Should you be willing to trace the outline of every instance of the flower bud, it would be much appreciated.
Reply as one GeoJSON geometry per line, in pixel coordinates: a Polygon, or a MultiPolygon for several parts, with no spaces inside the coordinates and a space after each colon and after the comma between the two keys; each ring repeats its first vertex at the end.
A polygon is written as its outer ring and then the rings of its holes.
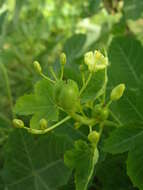
{"type": "Polygon", "coordinates": [[[45,129],[47,128],[48,124],[47,120],[43,118],[42,118],[39,123],[40,124],[40,128],[44,130],[45,129]]]}
{"type": "Polygon", "coordinates": [[[92,144],[96,144],[99,138],[99,133],[95,131],[93,131],[88,135],[88,139],[92,144]]]}
{"type": "Polygon", "coordinates": [[[37,72],[40,74],[42,73],[42,69],[40,63],[38,61],[34,61],[34,63],[33,64],[36,71],[37,72]]]}
{"type": "Polygon", "coordinates": [[[67,60],[66,58],[66,54],[65,53],[61,53],[60,57],[60,61],[61,65],[65,65],[67,60]]]}
{"type": "Polygon", "coordinates": [[[18,119],[13,119],[13,126],[16,128],[23,128],[24,126],[24,122],[22,120],[18,119]]]}
{"type": "Polygon", "coordinates": [[[112,101],[116,101],[121,98],[124,92],[125,88],[125,84],[120,84],[118,85],[113,89],[111,93],[110,98],[112,101]]]}

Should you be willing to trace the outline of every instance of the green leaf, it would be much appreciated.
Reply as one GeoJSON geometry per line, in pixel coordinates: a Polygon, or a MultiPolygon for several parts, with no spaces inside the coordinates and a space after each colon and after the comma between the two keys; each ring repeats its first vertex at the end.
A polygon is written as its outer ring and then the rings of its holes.
{"type": "Polygon", "coordinates": [[[143,136],[141,137],[140,138],[136,144],[133,149],[131,149],[128,155],[127,166],[127,173],[131,179],[135,187],[137,187],[141,190],[143,190],[143,136]]]}
{"type": "Polygon", "coordinates": [[[0,176],[0,190],[4,190],[4,184],[2,178],[0,176]]]}
{"type": "Polygon", "coordinates": [[[65,52],[67,56],[67,61],[70,63],[71,62],[75,59],[81,55],[83,47],[86,41],[86,35],[84,34],[76,34],[72,36],[66,41],[66,42],[64,46],[64,52],[65,52]]]}
{"type": "Polygon", "coordinates": [[[86,142],[82,140],[79,140],[75,142],[75,144],[74,149],[70,150],[65,153],[65,157],[64,159],[67,166],[73,169],[75,169],[75,180],[76,190],[86,190],[93,174],[95,165],[96,164],[98,160],[99,154],[97,149],[93,150],[93,148],[89,146],[86,142]]]}
{"type": "Polygon", "coordinates": [[[79,59],[83,53],[83,51],[82,53],[83,47],[86,41],[86,35],[82,34],[76,34],[67,39],[67,40],[64,45],[63,50],[66,54],[67,58],[67,64],[65,66],[64,72],[64,76],[65,78],[69,78],[74,80],[78,82],[79,83],[81,83],[81,76],[79,74],[79,68],[78,68],[80,63],[79,59]]]}
{"type": "Polygon", "coordinates": [[[124,5],[124,9],[125,15],[127,19],[131,19],[135,20],[141,17],[142,15],[143,17],[143,1],[141,0],[125,0],[124,5]]]}
{"type": "Polygon", "coordinates": [[[30,122],[30,126],[33,128],[39,128],[39,123],[40,119],[44,118],[48,120],[51,120],[56,121],[58,118],[58,110],[54,101],[54,86],[49,82],[45,80],[42,80],[36,84],[35,87],[35,94],[27,95],[22,96],[24,97],[19,98],[15,106],[14,111],[16,113],[19,115],[33,115],[33,116],[30,122]]]}
{"type": "Polygon", "coordinates": [[[3,178],[8,189],[13,190],[19,189],[24,190],[24,189],[31,190],[37,189],[43,190],[47,189],[54,190],[58,190],[60,186],[62,186],[67,183],[69,177],[72,172],[64,165],[64,161],[63,159],[65,151],[71,147],[71,141],[65,136],[58,136],[51,133],[50,135],[43,135],[37,138],[28,133],[24,131],[19,129],[20,130],[14,130],[10,136],[7,143],[5,147],[5,160],[3,174],[3,178]]]}
{"type": "Polygon", "coordinates": [[[21,97],[18,99],[14,108],[14,112],[19,115],[30,115],[35,113],[35,111],[37,108],[38,107],[35,95],[33,94],[28,94],[30,95],[25,95],[21,97]]]}
{"type": "Polygon", "coordinates": [[[143,97],[142,99],[143,90],[142,81],[143,77],[142,73],[143,69],[142,59],[143,61],[143,47],[140,42],[136,40],[133,36],[127,36],[123,37],[115,37],[110,45],[108,54],[109,56],[109,60],[111,64],[111,66],[108,73],[109,75],[109,83],[110,93],[112,89],[115,86],[120,83],[125,83],[126,87],[126,89],[123,97],[118,101],[113,104],[112,105],[112,110],[118,121],[122,124],[128,123],[128,121],[133,122],[143,121],[143,97]]]}
{"type": "Polygon", "coordinates": [[[96,178],[98,182],[97,184],[95,180],[95,186],[97,186],[97,189],[108,190],[135,190],[132,186],[132,184],[128,177],[126,173],[126,156],[122,154],[120,155],[107,155],[105,160],[99,163],[96,169],[96,178]],[[100,189],[98,186],[100,183],[100,189]]]}
{"type": "Polygon", "coordinates": [[[104,151],[114,154],[122,153],[127,151],[131,149],[134,145],[138,139],[139,138],[143,137],[143,127],[139,127],[137,124],[132,125],[132,124],[128,126],[124,126],[119,128],[115,130],[111,133],[109,138],[105,140],[104,151]]]}

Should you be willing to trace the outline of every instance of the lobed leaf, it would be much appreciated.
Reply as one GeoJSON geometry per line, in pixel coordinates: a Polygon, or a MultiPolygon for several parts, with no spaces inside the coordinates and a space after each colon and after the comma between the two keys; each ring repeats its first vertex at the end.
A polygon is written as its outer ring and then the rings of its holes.
{"type": "Polygon", "coordinates": [[[5,160],[3,174],[3,178],[6,185],[9,190],[20,190],[18,189],[25,190],[23,189],[31,190],[35,189],[40,190],[57,190],[61,186],[67,183],[69,177],[71,172],[64,164],[63,158],[64,152],[72,146],[70,140],[65,136],[58,136],[53,134],[47,135],[43,135],[37,138],[20,129],[19,129],[13,131],[9,138],[4,150],[5,150],[5,160]]]}
{"type": "Polygon", "coordinates": [[[143,138],[143,127],[139,127],[138,125],[132,125],[132,124],[128,126],[124,126],[117,129],[112,132],[109,137],[105,140],[104,151],[114,154],[122,153],[130,150],[138,140],[138,138],[143,138]]]}
{"type": "Polygon", "coordinates": [[[111,66],[108,73],[109,75],[109,88],[110,90],[118,84],[123,83],[125,83],[126,87],[126,89],[123,97],[112,105],[112,110],[117,120],[122,124],[128,123],[128,121],[133,122],[143,121],[143,101],[142,96],[143,92],[142,79],[142,74],[143,66],[142,62],[143,58],[143,47],[139,41],[137,40],[132,36],[123,36],[121,37],[115,37],[112,42],[109,48],[109,60],[111,64],[111,66]]]}
{"type": "Polygon", "coordinates": [[[35,93],[30,95],[25,95],[22,97],[20,97],[16,103],[14,110],[15,113],[19,115],[33,115],[33,116],[30,122],[30,126],[33,128],[39,128],[39,123],[40,119],[44,118],[48,120],[56,121],[58,118],[58,110],[54,101],[54,86],[49,82],[45,80],[42,80],[38,82],[37,83],[35,86],[35,93]]]}

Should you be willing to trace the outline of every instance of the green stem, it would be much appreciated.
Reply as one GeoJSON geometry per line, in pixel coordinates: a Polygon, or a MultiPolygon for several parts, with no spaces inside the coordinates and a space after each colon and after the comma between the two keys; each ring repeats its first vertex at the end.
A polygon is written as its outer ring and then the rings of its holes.
{"type": "Polygon", "coordinates": [[[85,118],[86,116],[81,105],[80,106],[80,112],[85,118]]]}
{"type": "Polygon", "coordinates": [[[55,81],[51,79],[42,73],[39,74],[45,79],[53,83],[55,83],[55,81]]]}
{"type": "Polygon", "coordinates": [[[61,73],[60,80],[64,79],[63,78],[64,72],[64,65],[61,65],[61,73]]]}
{"type": "Polygon", "coordinates": [[[85,84],[85,76],[84,72],[81,72],[82,78],[83,87],[85,84]]]}
{"type": "Polygon", "coordinates": [[[93,132],[92,131],[92,126],[90,124],[89,129],[89,133],[93,132]]]}
{"type": "Polygon", "coordinates": [[[29,132],[35,134],[44,134],[56,128],[60,125],[67,121],[72,117],[70,116],[68,116],[66,117],[57,123],[50,127],[44,130],[38,130],[26,127],[23,128],[25,129],[29,132]]]}
{"type": "Polygon", "coordinates": [[[86,117],[84,117],[76,113],[72,113],[71,116],[72,118],[81,123],[85,125],[92,126],[96,124],[98,122],[94,119],[90,119],[86,117]]]}
{"type": "Polygon", "coordinates": [[[110,108],[108,107],[112,104],[112,100],[108,100],[110,101],[106,104],[106,108],[110,108]]]}
{"type": "Polygon", "coordinates": [[[99,128],[99,137],[97,141],[97,142],[96,146],[98,144],[101,138],[102,133],[104,128],[104,123],[102,123],[104,122],[100,123],[99,128]]]}
{"type": "Polygon", "coordinates": [[[102,104],[106,103],[105,102],[106,94],[106,89],[108,80],[107,71],[107,67],[105,70],[105,79],[101,88],[97,94],[94,99],[94,101],[100,98],[100,96],[104,95],[103,96],[102,104]]]}
{"type": "Polygon", "coordinates": [[[105,78],[103,86],[103,103],[102,101],[103,105],[105,103],[106,95],[106,90],[108,81],[107,68],[105,68],[105,78]]]}
{"type": "Polygon", "coordinates": [[[49,68],[51,73],[53,77],[56,81],[58,80],[56,75],[51,65],[50,68],[49,68]]]}
{"type": "Polygon", "coordinates": [[[80,91],[80,96],[86,88],[92,77],[92,73],[91,71],[86,82],[85,81],[85,85],[84,83],[80,91]]]}
{"type": "Polygon", "coordinates": [[[14,117],[13,110],[13,102],[11,90],[8,76],[7,71],[4,65],[5,64],[0,64],[1,69],[3,73],[6,85],[6,88],[9,101],[11,111],[12,117],[14,117]]]}

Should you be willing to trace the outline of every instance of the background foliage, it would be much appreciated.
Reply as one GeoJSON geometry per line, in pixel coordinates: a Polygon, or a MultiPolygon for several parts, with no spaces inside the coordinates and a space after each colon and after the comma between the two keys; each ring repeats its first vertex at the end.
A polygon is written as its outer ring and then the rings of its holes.
{"type": "MultiPolygon", "coordinates": [[[[107,49],[110,63],[109,72],[109,90],[119,83],[126,83],[126,91],[124,97],[118,102],[113,105],[111,111],[114,118],[122,127],[116,129],[110,128],[106,128],[100,145],[100,155],[99,162],[96,167],[93,178],[88,188],[98,190],[137,190],[135,189],[143,190],[143,101],[143,87],[142,83],[143,77],[143,11],[143,4],[142,0],[83,0],[65,0],[0,0],[0,190],[17,190],[21,189],[34,190],[42,190],[46,189],[55,190],[71,190],[75,189],[71,170],[66,167],[63,162],[63,156],[65,151],[74,147],[74,141],[80,138],[86,140],[87,130],[83,127],[81,131],[74,129],[72,121],[67,123],[48,135],[37,137],[28,134],[22,130],[13,130],[11,120],[15,116],[15,112],[21,112],[20,107],[13,109],[16,99],[20,96],[26,93],[31,93],[29,97],[23,97],[31,101],[31,111],[25,107],[24,115],[30,114],[34,114],[31,120],[31,125],[37,127],[37,119],[40,114],[44,115],[48,112],[48,116],[57,119],[59,115],[52,104],[44,111],[40,108],[36,113],[34,108],[35,102],[32,94],[37,87],[43,96],[40,105],[50,101],[46,97],[45,84],[37,86],[33,89],[33,86],[39,78],[34,71],[32,64],[34,60],[38,60],[44,69],[45,73],[49,73],[49,65],[55,64],[55,71],[59,71],[59,56],[62,51],[66,52],[68,62],[65,69],[65,76],[75,80],[81,85],[78,66],[82,62],[84,53],[89,50],[99,49],[100,50],[107,49]],[[49,112],[50,108],[53,112],[49,112]]],[[[83,101],[93,96],[100,86],[102,82],[102,76],[99,80],[93,79],[83,97],[83,101]]],[[[77,172],[80,178],[82,171],[86,170],[86,163],[82,163],[77,172]]],[[[47,91],[52,93],[51,86],[46,86],[47,91]]],[[[91,152],[84,143],[85,152],[91,152]]],[[[23,116],[22,118],[28,125],[28,120],[23,116]]],[[[90,160],[90,155],[85,159],[90,160]]]]}

